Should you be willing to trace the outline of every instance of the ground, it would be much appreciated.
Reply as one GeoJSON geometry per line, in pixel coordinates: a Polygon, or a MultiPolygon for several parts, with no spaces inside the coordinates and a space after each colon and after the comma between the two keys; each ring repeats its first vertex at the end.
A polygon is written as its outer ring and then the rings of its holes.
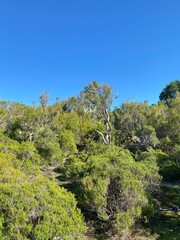
{"type": "Polygon", "coordinates": [[[159,212],[159,216],[155,218],[149,223],[149,227],[151,228],[152,233],[158,234],[156,235],[158,236],[154,239],[163,240],[179,240],[180,238],[180,211],[177,213],[175,213],[170,210],[173,205],[177,205],[180,206],[180,182],[172,182],[170,183],[163,183],[161,189],[161,193],[159,197],[158,196],[158,200],[162,209],[163,210],[159,212]]]}

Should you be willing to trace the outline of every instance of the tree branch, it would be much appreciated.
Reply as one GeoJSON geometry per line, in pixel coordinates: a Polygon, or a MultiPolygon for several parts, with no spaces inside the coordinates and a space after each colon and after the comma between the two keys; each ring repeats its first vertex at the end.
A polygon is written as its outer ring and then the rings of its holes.
{"type": "Polygon", "coordinates": [[[104,143],[107,145],[108,145],[108,143],[105,138],[103,134],[103,132],[102,134],[99,130],[95,130],[96,132],[100,134],[102,138],[104,143]]]}

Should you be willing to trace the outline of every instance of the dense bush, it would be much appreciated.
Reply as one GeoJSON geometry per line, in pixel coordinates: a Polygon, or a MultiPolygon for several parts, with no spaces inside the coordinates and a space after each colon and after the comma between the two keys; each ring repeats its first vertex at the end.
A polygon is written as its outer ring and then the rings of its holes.
{"type": "Polygon", "coordinates": [[[1,208],[0,215],[0,235],[1,239],[15,239],[19,240],[32,239],[40,240],[55,239],[81,239],[86,230],[80,210],[76,206],[76,202],[74,196],[70,193],[45,177],[41,174],[34,176],[28,176],[18,169],[14,168],[12,161],[13,161],[13,155],[1,153],[0,158],[0,204],[1,208]]]}
{"type": "Polygon", "coordinates": [[[98,223],[102,224],[105,230],[120,232],[128,230],[138,222],[147,221],[155,212],[152,195],[158,188],[162,176],[164,180],[178,180],[180,176],[180,115],[179,80],[172,83],[162,91],[160,103],[149,106],[147,101],[142,103],[132,102],[126,102],[111,111],[111,104],[113,99],[111,87],[105,84],[100,85],[94,80],[76,97],[56,102],[48,107],[48,93],[40,96],[40,105],[27,106],[21,103],[0,101],[0,238],[5,240],[12,239],[49,240],[58,239],[81,239],[86,231],[86,223],[79,209],[85,214],[88,223],[92,213],[98,223]]]}

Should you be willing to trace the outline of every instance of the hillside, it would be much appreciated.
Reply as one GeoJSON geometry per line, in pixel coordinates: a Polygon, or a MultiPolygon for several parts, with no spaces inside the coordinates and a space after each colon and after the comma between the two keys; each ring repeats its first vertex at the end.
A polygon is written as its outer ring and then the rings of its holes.
{"type": "Polygon", "coordinates": [[[156,104],[149,106],[148,102],[125,102],[120,106],[112,109],[113,98],[111,86],[104,84],[100,85],[97,81],[93,81],[82,90],[77,97],[73,97],[48,105],[48,93],[40,95],[40,105],[28,106],[18,102],[0,101],[0,204],[1,208],[0,215],[0,239],[5,240],[12,239],[23,240],[28,239],[32,240],[79,239],[152,239],[175,240],[180,238],[179,227],[179,220],[180,212],[175,213],[171,211],[173,205],[180,205],[180,116],[179,80],[175,80],[165,87],[160,95],[160,101],[156,104]]]}

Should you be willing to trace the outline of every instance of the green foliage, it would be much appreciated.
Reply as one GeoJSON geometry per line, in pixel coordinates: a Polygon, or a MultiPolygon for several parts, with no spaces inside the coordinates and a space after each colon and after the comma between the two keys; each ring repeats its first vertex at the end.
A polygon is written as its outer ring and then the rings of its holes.
{"type": "Polygon", "coordinates": [[[178,80],[174,80],[176,81],[173,81],[164,88],[160,94],[159,98],[160,100],[166,102],[164,103],[168,103],[169,98],[170,99],[173,99],[177,97],[179,97],[180,89],[180,81],[178,80]]]}
{"type": "Polygon", "coordinates": [[[104,115],[104,111],[107,109],[109,109],[112,103],[112,98],[111,94],[112,90],[111,87],[105,84],[99,85],[95,79],[92,83],[88,84],[80,94],[80,99],[82,99],[82,102],[86,111],[94,112],[92,113],[95,115],[101,117],[104,115]]]}
{"type": "Polygon", "coordinates": [[[44,128],[44,129],[39,135],[35,141],[36,149],[37,147],[38,152],[42,158],[43,159],[43,163],[51,165],[58,163],[62,163],[62,153],[57,136],[56,135],[52,130],[48,128],[44,128]]]}
{"type": "Polygon", "coordinates": [[[1,133],[0,134],[0,152],[12,156],[12,162],[14,166],[15,167],[21,169],[26,173],[32,175],[30,174],[34,175],[37,174],[40,170],[40,166],[41,160],[40,156],[37,151],[34,145],[34,143],[30,142],[24,142],[20,143],[17,141],[10,139],[6,136],[1,133]]]}
{"type": "Polygon", "coordinates": [[[147,101],[142,103],[132,102],[125,102],[111,113],[110,107],[112,103],[112,90],[110,86],[93,81],[84,88],[77,97],[72,97],[66,100],[58,101],[48,107],[48,92],[40,96],[40,106],[27,106],[21,103],[0,101],[0,203],[1,207],[0,216],[0,239],[57,239],[81,239],[85,230],[85,225],[80,211],[76,206],[76,201],[71,192],[75,194],[78,206],[82,209],[85,214],[87,222],[93,223],[97,232],[100,224],[105,231],[126,233],[139,222],[148,222],[150,218],[156,214],[156,205],[153,199],[157,193],[162,175],[164,181],[169,180],[178,180],[180,176],[180,116],[179,79],[166,86],[160,95],[161,101],[156,105],[149,106],[147,101]],[[68,188],[69,192],[58,185],[68,188]]]}
{"type": "Polygon", "coordinates": [[[63,239],[82,239],[82,236],[86,229],[83,222],[82,216],[76,206],[76,202],[72,194],[68,193],[65,189],[61,188],[55,183],[46,178],[40,174],[34,177],[29,177],[19,170],[14,168],[11,162],[12,155],[2,154],[0,156],[0,204],[1,208],[0,217],[0,233],[1,239],[19,239],[17,240],[26,239],[35,239],[39,240],[54,239],[58,238],[63,239]]]}
{"type": "Polygon", "coordinates": [[[72,131],[68,130],[65,130],[60,133],[59,140],[60,146],[63,152],[63,158],[65,158],[69,156],[71,154],[77,153],[77,148],[74,138],[72,131]]]}
{"type": "Polygon", "coordinates": [[[46,92],[42,94],[39,99],[42,107],[45,112],[45,110],[46,108],[48,103],[49,97],[48,93],[46,92]]]}
{"type": "Polygon", "coordinates": [[[164,180],[168,180],[169,179],[170,181],[171,177],[173,180],[173,176],[176,177],[176,175],[174,175],[174,171],[176,167],[175,166],[172,161],[172,160],[169,156],[169,155],[165,153],[160,150],[155,150],[157,151],[151,151],[152,156],[155,156],[157,160],[157,163],[160,169],[159,171],[164,180]]]}
{"type": "Polygon", "coordinates": [[[125,102],[127,103],[123,103],[120,109],[116,108],[113,113],[114,115],[114,124],[116,131],[116,144],[121,145],[123,145],[122,144],[132,152],[135,153],[138,151],[145,151],[151,148],[156,146],[159,142],[159,141],[156,135],[156,132],[153,126],[149,123],[149,119],[150,111],[148,106],[148,102],[141,103],[133,102],[125,102]]]}
{"type": "Polygon", "coordinates": [[[98,214],[99,218],[104,220],[114,228],[121,232],[125,228],[130,228],[141,215],[142,209],[148,202],[146,191],[152,190],[157,186],[159,181],[158,168],[154,159],[145,158],[145,161],[136,162],[127,150],[121,151],[116,147],[110,144],[109,148],[103,148],[99,150],[99,154],[91,155],[88,157],[84,155],[84,159],[81,154],[80,159],[72,159],[75,161],[69,161],[69,166],[67,163],[67,171],[71,171],[72,176],[77,179],[82,187],[82,191],[80,195],[84,197],[84,203],[82,197],[81,198],[81,204],[90,209],[98,214]]]}

